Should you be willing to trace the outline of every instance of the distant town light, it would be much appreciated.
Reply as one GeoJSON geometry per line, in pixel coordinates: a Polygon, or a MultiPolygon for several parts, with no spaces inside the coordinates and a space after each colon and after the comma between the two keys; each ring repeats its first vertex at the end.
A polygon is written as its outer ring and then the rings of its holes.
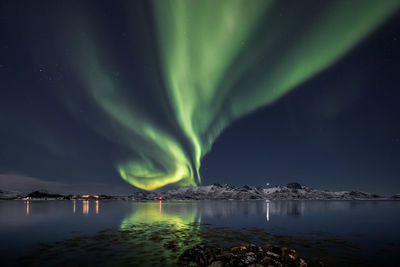
{"type": "Polygon", "coordinates": [[[80,196],[82,197],[80,198],[96,198],[97,199],[101,197],[99,195],[95,195],[85,194],[80,196]]]}

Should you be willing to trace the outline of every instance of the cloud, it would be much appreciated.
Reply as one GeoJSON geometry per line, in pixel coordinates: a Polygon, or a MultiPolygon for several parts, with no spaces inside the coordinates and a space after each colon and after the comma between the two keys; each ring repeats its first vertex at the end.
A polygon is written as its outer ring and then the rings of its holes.
{"type": "Polygon", "coordinates": [[[36,190],[45,190],[53,192],[67,192],[71,191],[70,185],[62,183],[42,180],[40,179],[22,175],[12,174],[0,174],[0,189],[7,190],[13,190],[23,192],[30,192],[36,190]]]}
{"type": "Polygon", "coordinates": [[[81,183],[67,184],[58,182],[48,181],[37,178],[16,174],[0,174],[0,190],[8,190],[22,192],[27,193],[38,190],[45,190],[49,192],[55,193],[68,194],[96,194],[119,195],[127,195],[131,194],[135,191],[133,187],[127,185],[129,184],[116,185],[104,183],[81,183]]]}

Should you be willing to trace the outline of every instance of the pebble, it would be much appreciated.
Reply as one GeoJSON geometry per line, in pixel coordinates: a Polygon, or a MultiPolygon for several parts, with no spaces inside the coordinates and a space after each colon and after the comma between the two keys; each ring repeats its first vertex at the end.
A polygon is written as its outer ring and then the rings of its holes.
{"type": "Polygon", "coordinates": [[[224,265],[225,264],[221,261],[216,261],[212,262],[209,266],[208,264],[208,267],[223,267],[224,265]]]}

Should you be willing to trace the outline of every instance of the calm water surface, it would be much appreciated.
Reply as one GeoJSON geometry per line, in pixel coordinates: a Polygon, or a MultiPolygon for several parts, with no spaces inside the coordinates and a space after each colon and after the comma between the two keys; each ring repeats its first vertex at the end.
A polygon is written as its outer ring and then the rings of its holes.
{"type": "Polygon", "coordinates": [[[396,258],[400,250],[400,202],[392,201],[205,201],[173,201],[151,202],[106,201],[0,201],[0,255],[2,255],[2,266],[17,265],[34,265],[38,266],[63,264],[102,265],[128,265],[132,264],[153,265],[175,265],[178,257],[184,250],[197,244],[216,244],[226,246],[238,245],[242,242],[253,242],[263,246],[267,242],[296,248],[300,255],[312,260],[322,260],[332,266],[339,264],[353,266],[377,265],[399,266],[396,258]]]}

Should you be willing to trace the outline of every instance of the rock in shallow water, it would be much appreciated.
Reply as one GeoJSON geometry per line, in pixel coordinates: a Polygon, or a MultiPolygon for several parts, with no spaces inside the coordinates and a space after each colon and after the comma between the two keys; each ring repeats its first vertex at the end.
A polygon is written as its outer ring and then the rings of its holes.
{"type": "MultiPolygon", "coordinates": [[[[306,267],[310,265],[303,259],[298,257],[295,250],[287,248],[280,248],[276,246],[267,245],[267,248],[260,247],[253,244],[243,245],[225,249],[220,247],[199,245],[185,251],[181,256],[179,260],[179,266],[197,266],[220,267],[245,266],[257,267],[268,266],[306,267]]],[[[322,264],[318,266],[324,266],[322,264]]]]}

